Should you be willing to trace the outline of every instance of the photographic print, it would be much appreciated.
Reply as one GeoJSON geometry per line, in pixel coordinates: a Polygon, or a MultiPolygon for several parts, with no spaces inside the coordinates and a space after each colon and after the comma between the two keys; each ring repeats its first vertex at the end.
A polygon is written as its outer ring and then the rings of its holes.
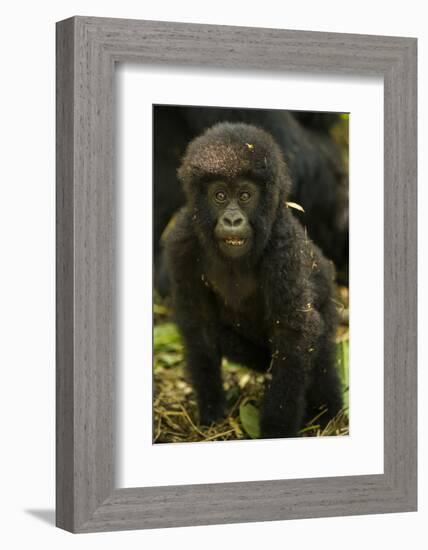
{"type": "Polygon", "coordinates": [[[348,113],[168,105],[153,105],[153,250],[154,258],[153,321],[153,443],[165,443],[306,437],[342,436],[349,435],[349,274],[348,113]]]}

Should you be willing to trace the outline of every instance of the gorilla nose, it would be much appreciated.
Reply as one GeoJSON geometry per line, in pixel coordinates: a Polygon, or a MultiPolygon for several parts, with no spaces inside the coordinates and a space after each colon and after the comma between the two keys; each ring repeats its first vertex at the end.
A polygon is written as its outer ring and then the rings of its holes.
{"type": "Polygon", "coordinates": [[[223,220],[225,226],[228,227],[234,227],[234,228],[238,227],[243,224],[244,220],[243,215],[239,212],[229,212],[224,215],[223,220]]]}

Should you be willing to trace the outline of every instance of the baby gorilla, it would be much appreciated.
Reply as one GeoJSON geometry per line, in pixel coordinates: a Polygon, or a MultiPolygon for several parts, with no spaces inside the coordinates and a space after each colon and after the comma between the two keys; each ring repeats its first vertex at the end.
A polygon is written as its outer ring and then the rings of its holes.
{"type": "Polygon", "coordinates": [[[177,322],[185,343],[187,362],[197,397],[201,424],[208,425],[225,415],[225,400],[221,375],[221,361],[224,357],[267,374],[261,417],[261,434],[263,438],[295,436],[304,423],[324,408],[328,411],[320,417],[326,422],[338,412],[342,405],[340,385],[335,368],[335,348],[336,312],[334,300],[334,267],[308,238],[305,231],[286,204],[291,184],[280,150],[270,135],[261,129],[245,124],[222,123],[214,126],[190,143],[179,171],[186,196],[186,206],[179,212],[175,224],[167,237],[166,250],[177,322]]]}

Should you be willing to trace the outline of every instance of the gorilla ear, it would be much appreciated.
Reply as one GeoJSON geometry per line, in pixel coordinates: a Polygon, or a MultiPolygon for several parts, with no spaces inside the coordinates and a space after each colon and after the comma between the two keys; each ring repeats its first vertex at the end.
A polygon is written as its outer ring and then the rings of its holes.
{"type": "Polygon", "coordinates": [[[192,186],[192,182],[195,176],[196,175],[192,169],[189,165],[189,161],[185,156],[181,164],[177,171],[177,175],[179,180],[186,195],[189,196],[190,190],[192,186]]]}
{"type": "Polygon", "coordinates": [[[177,172],[177,176],[181,184],[184,185],[185,173],[183,172],[185,172],[183,163],[178,167],[177,172]]]}
{"type": "Polygon", "coordinates": [[[188,158],[185,156],[182,160],[181,164],[177,170],[177,176],[180,183],[187,196],[191,186],[192,176],[192,171],[189,166],[188,158]]]}

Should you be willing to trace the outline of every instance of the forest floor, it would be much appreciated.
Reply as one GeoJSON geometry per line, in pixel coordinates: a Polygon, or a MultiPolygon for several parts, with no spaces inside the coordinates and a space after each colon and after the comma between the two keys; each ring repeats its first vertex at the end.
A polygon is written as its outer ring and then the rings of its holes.
{"type": "MultiPolygon", "coordinates": [[[[221,421],[209,427],[199,427],[195,395],[185,370],[183,347],[178,331],[172,319],[172,313],[168,305],[156,297],[154,305],[154,354],[153,367],[154,389],[153,442],[159,443],[231,440],[257,438],[259,434],[259,409],[262,397],[265,378],[271,375],[257,373],[239,365],[223,360],[223,378],[227,401],[227,416],[221,421]]],[[[338,287],[338,304],[342,321],[338,329],[336,338],[337,360],[337,368],[342,382],[344,402],[344,409],[322,430],[318,421],[325,412],[322,411],[299,432],[303,436],[341,436],[349,434],[348,402],[349,384],[349,357],[348,294],[347,287],[338,287]]]]}

